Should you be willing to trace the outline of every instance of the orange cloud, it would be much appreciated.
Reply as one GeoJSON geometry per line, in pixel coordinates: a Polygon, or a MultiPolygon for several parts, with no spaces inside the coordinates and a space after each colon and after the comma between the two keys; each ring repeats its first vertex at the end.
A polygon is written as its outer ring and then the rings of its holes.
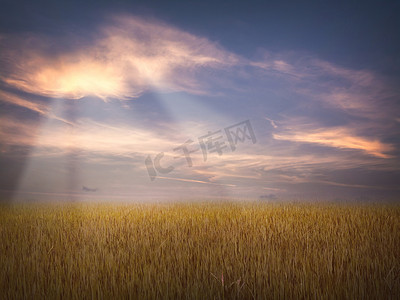
{"type": "Polygon", "coordinates": [[[273,134],[274,139],[281,140],[285,140],[299,142],[313,143],[326,146],[344,149],[353,149],[365,151],[367,153],[380,158],[390,158],[391,156],[385,153],[394,149],[391,145],[385,144],[377,140],[372,140],[357,136],[356,136],[349,130],[345,128],[339,127],[340,128],[323,129],[308,131],[296,131],[288,133],[281,133],[273,134]]]}
{"type": "Polygon", "coordinates": [[[103,27],[100,31],[99,37],[89,46],[83,46],[71,52],[50,56],[41,49],[52,43],[43,39],[39,39],[40,47],[19,47],[26,49],[17,54],[13,54],[13,49],[8,49],[8,60],[14,62],[9,73],[1,78],[7,84],[27,92],[49,97],[60,97],[78,99],[86,96],[93,95],[104,99],[113,98],[125,99],[138,97],[148,88],[155,87],[161,90],[174,91],[189,91],[193,93],[204,93],[204,87],[196,80],[196,70],[200,68],[216,68],[234,63],[238,59],[232,54],[223,50],[217,45],[204,38],[195,36],[165,24],[147,21],[142,19],[126,16],[116,18],[108,25],[103,27]]]}
{"type": "Polygon", "coordinates": [[[49,107],[48,105],[35,102],[31,101],[32,100],[27,100],[19,96],[6,92],[0,90],[0,101],[6,102],[10,104],[22,107],[30,110],[46,117],[58,120],[69,125],[74,125],[73,123],[63,118],[61,118],[55,115],[49,107]]]}
{"type": "Polygon", "coordinates": [[[45,105],[26,100],[20,97],[10,93],[5,92],[0,90],[0,100],[7,103],[18,106],[23,107],[38,113],[42,115],[47,115],[49,112],[49,108],[45,105]]]}

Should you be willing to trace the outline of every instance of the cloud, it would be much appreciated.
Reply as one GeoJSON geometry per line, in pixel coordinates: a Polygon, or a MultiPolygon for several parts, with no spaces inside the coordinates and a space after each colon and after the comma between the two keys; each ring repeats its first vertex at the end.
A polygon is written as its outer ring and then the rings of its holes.
{"type": "Polygon", "coordinates": [[[5,92],[0,90],[0,101],[6,102],[10,104],[22,107],[43,115],[48,115],[50,110],[49,109],[47,105],[39,103],[37,103],[31,100],[27,100],[13,94],[5,92]]]}
{"type": "Polygon", "coordinates": [[[59,97],[77,99],[87,96],[95,96],[105,99],[110,98],[127,99],[139,97],[142,93],[152,87],[162,90],[171,91],[187,91],[193,93],[204,93],[204,87],[196,78],[196,73],[199,69],[210,68],[219,68],[223,66],[234,64],[237,60],[236,56],[222,49],[216,44],[204,38],[195,36],[163,23],[151,21],[129,16],[119,16],[111,19],[109,23],[101,27],[90,45],[81,42],[77,48],[69,51],[52,53],[47,49],[52,47],[54,41],[38,36],[18,40],[10,45],[5,44],[6,40],[1,41],[3,50],[2,61],[8,63],[7,74],[1,76],[2,81],[11,86],[27,92],[48,97],[59,97]],[[14,52],[15,43],[19,51],[14,52]]]}
{"type": "Polygon", "coordinates": [[[6,152],[8,146],[18,146],[29,147],[35,144],[36,133],[38,129],[39,123],[25,120],[24,122],[15,118],[11,117],[1,117],[0,136],[0,141],[4,148],[2,152],[6,152]]]}
{"type": "Polygon", "coordinates": [[[20,118],[2,115],[0,130],[1,150],[5,156],[20,146],[35,147],[29,156],[44,168],[42,161],[58,160],[62,155],[69,156],[71,161],[78,157],[85,166],[85,170],[98,180],[84,182],[94,186],[103,186],[102,180],[130,184],[127,174],[139,182],[148,179],[144,158],[164,151],[163,165],[175,164],[174,171],[156,181],[167,189],[186,183],[191,186],[240,188],[261,195],[264,189],[280,192],[291,186],[310,183],[327,186],[365,188],[364,182],[348,183],[329,176],[329,172],[338,170],[352,173],[355,168],[388,174],[399,167],[394,156],[396,145],[395,127],[399,124],[396,89],[386,84],[384,79],[369,70],[354,70],[310,57],[267,53],[263,59],[256,61],[239,56],[203,37],[199,37],[159,21],[143,19],[126,15],[112,17],[85,41],[79,37],[72,43],[68,42],[70,37],[51,38],[35,35],[0,39],[0,83],[8,91],[0,91],[0,101],[22,108],[20,118]],[[189,168],[184,158],[174,160],[178,153],[172,150],[190,138],[194,140],[208,131],[212,123],[246,114],[258,119],[257,144],[244,145],[234,153],[228,151],[221,156],[210,154],[205,163],[200,150],[192,154],[193,167],[189,168]],[[118,102],[113,99],[127,100],[139,97],[151,89],[160,92],[182,92],[216,97],[193,97],[185,109],[158,92],[149,106],[144,95],[142,103],[118,102]],[[177,115],[155,112],[153,105],[158,101],[168,110],[172,104],[177,111],[177,115]],[[26,109],[41,116],[41,124],[25,117],[26,109]],[[65,101],[93,95],[105,100],[65,101]],[[197,109],[196,101],[202,101],[206,110],[197,109]],[[194,112],[199,118],[189,120],[188,111],[194,112]],[[123,106],[131,108],[128,114],[119,113],[123,106]],[[70,47],[55,46],[59,40],[70,47]],[[128,165],[134,175],[125,170],[128,165]]]}
{"type": "Polygon", "coordinates": [[[50,119],[43,123],[25,120],[22,122],[17,118],[10,116],[5,116],[1,118],[0,137],[1,142],[10,146],[35,147],[35,152],[30,155],[46,157],[59,156],[65,155],[73,151],[101,156],[107,156],[112,159],[124,158],[131,158],[136,156],[155,155],[161,152],[166,152],[166,156],[171,157],[177,154],[171,150],[183,142],[186,138],[178,132],[169,130],[167,136],[162,132],[155,131],[151,128],[142,128],[130,126],[126,124],[118,122],[107,123],[103,122],[98,122],[88,119],[79,119],[72,125],[60,122],[50,119]]]}
{"type": "Polygon", "coordinates": [[[179,178],[171,177],[167,177],[159,176],[156,178],[162,179],[171,180],[187,182],[194,183],[206,184],[213,185],[217,185],[233,187],[236,185],[230,184],[223,184],[206,181],[197,180],[189,179],[179,178]]]}
{"type": "Polygon", "coordinates": [[[36,102],[30,99],[29,100],[17,95],[0,90],[0,101],[6,102],[6,103],[24,108],[39,114],[48,118],[54,119],[60,121],[64,123],[72,126],[74,124],[69,121],[54,114],[49,104],[42,103],[36,102]]]}
{"type": "Polygon", "coordinates": [[[96,96],[104,99],[115,98],[123,100],[140,97],[144,92],[153,89],[164,92],[183,91],[195,94],[220,94],[223,90],[238,91],[246,93],[256,91],[263,93],[265,84],[277,94],[284,93],[288,90],[292,91],[292,97],[299,97],[298,102],[317,105],[329,109],[336,109],[352,115],[373,118],[386,118],[389,114],[393,117],[393,98],[398,94],[385,84],[382,78],[367,70],[354,70],[310,57],[265,53],[264,58],[256,61],[242,57],[222,48],[218,44],[203,37],[197,36],[156,20],[148,20],[127,15],[110,17],[107,23],[101,26],[92,34],[90,43],[79,39],[65,49],[52,50],[58,40],[36,35],[0,39],[1,51],[0,57],[3,69],[0,79],[9,86],[41,96],[77,99],[87,96],[96,96]]]}
{"type": "MultiPolygon", "coordinates": [[[[369,70],[355,70],[335,65],[329,62],[310,57],[294,55],[276,55],[266,54],[264,59],[251,65],[262,70],[264,75],[272,80],[279,78],[286,84],[286,89],[292,93],[286,92],[284,88],[277,87],[274,91],[287,101],[291,107],[282,115],[272,115],[274,120],[266,118],[274,128],[272,136],[275,140],[283,140],[295,143],[305,143],[340,149],[347,149],[360,150],[365,153],[380,158],[391,158],[396,148],[395,132],[398,131],[397,127],[398,97],[399,93],[397,88],[387,83],[383,77],[369,70]],[[392,144],[383,141],[390,140],[392,144]],[[280,126],[276,126],[277,122],[280,126]]],[[[294,145],[290,146],[293,151],[294,145]]]]}
{"type": "Polygon", "coordinates": [[[275,123],[277,122],[267,117],[264,118],[269,121],[272,127],[276,129],[278,128],[278,125],[275,123]]]}
{"type": "Polygon", "coordinates": [[[299,101],[307,102],[309,105],[313,104],[329,110],[335,109],[354,116],[365,117],[376,119],[384,119],[390,116],[394,120],[396,116],[393,112],[394,108],[399,109],[394,100],[398,96],[399,92],[397,88],[390,85],[385,82],[385,78],[369,70],[356,70],[332,64],[332,63],[308,56],[290,55],[265,53],[262,60],[255,62],[250,62],[249,64],[264,71],[264,75],[269,78],[279,78],[289,85],[291,90],[297,94],[299,101]]]}
{"type": "Polygon", "coordinates": [[[274,139],[296,142],[312,143],[330,147],[345,149],[352,149],[365,151],[367,153],[380,158],[388,158],[392,157],[386,153],[393,150],[392,146],[381,142],[377,140],[373,140],[357,136],[354,135],[348,128],[342,127],[338,127],[336,128],[330,128],[316,129],[309,131],[300,131],[296,130],[286,133],[279,133],[273,134],[274,139]]]}

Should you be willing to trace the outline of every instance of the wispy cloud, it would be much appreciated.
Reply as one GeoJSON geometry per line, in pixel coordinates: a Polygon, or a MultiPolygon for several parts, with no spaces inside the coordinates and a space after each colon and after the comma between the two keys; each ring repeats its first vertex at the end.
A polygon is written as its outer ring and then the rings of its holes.
{"type": "MultiPolygon", "coordinates": [[[[3,60],[14,64],[8,68],[9,72],[1,77],[4,82],[16,88],[32,93],[49,97],[60,97],[76,99],[91,95],[97,96],[104,99],[111,98],[125,99],[138,97],[145,91],[151,87],[169,91],[188,91],[192,93],[204,93],[204,88],[196,79],[196,71],[203,68],[216,68],[235,63],[236,57],[205,38],[195,36],[163,23],[125,16],[117,16],[100,28],[92,44],[88,46],[83,43],[80,47],[68,52],[50,55],[45,51],[54,41],[47,40],[42,37],[30,37],[29,42],[33,44],[29,48],[25,39],[17,40],[20,51],[15,52],[3,45],[3,60]],[[32,43],[32,39],[37,39],[36,43],[32,43]]],[[[6,39],[1,42],[6,44],[6,39]]]]}
{"type": "Polygon", "coordinates": [[[67,120],[56,115],[52,110],[49,104],[40,103],[32,100],[33,99],[26,99],[20,96],[0,90],[0,101],[5,102],[9,104],[21,107],[29,110],[39,114],[45,117],[57,120],[69,125],[73,126],[73,123],[67,120]]]}
{"type": "Polygon", "coordinates": [[[267,62],[255,64],[269,73],[279,71],[287,76],[282,77],[290,84],[292,89],[300,96],[306,96],[305,100],[310,101],[322,108],[339,110],[350,115],[375,119],[387,119],[389,117],[395,119],[394,109],[398,108],[393,99],[399,96],[399,91],[397,87],[392,86],[386,83],[384,77],[377,74],[369,70],[356,70],[339,66],[326,61],[310,57],[292,56],[278,60],[267,55],[267,62]]]}
{"type": "Polygon", "coordinates": [[[5,92],[0,90],[0,101],[6,102],[10,104],[22,107],[43,115],[48,115],[50,111],[49,107],[46,105],[39,103],[37,103],[31,100],[27,100],[13,94],[5,92]]]}
{"type": "Polygon", "coordinates": [[[276,129],[278,128],[278,125],[275,123],[277,122],[267,117],[264,118],[269,121],[272,127],[276,129]]]}
{"type": "Polygon", "coordinates": [[[206,181],[197,180],[189,179],[180,178],[172,177],[167,177],[159,176],[156,178],[162,179],[171,180],[187,182],[194,183],[206,184],[215,185],[226,186],[233,187],[236,185],[230,184],[224,184],[212,182],[206,181]]]}
{"type": "Polygon", "coordinates": [[[378,140],[372,140],[354,135],[348,128],[342,127],[337,128],[330,128],[316,129],[309,131],[304,131],[294,130],[290,132],[273,134],[274,139],[291,141],[296,142],[312,143],[330,147],[361,150],[376,157],[387,158],[392,157],[386,153],[392,151],[393,147],[391,145],[382,143],[378,140]]]}

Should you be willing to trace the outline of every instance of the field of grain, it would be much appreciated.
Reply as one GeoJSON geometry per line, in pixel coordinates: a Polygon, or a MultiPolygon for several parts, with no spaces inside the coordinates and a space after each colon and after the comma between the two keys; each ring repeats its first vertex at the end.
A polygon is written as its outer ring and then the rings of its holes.
{"type": "Polygon", "coordinates": [[[74,298],[79,299],[98,298],[169,299],[257,299],[290,298],[383,299],[400,297],[400,206],[358,205],[285,204],[250,203],[242,204],[226,203],[222,204],[198,203],[194,204],[150,204],[116,205],[83,204],[67,205],[18,205],[0,207],[0,297],[14,299],[74,298]]]}

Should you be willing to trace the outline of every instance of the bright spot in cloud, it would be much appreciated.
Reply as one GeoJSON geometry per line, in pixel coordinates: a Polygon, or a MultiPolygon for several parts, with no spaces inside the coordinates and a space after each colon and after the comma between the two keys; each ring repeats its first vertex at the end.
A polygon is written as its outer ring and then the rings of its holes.
{"type": "Polygon", "coordinates": [[[146,90],[152,86],[168,91],[187,91],[193,93],[204,93],[204,88],[196,79],[196,71],[200,68],[217,68],[235,63],[237,59],[234,55],[222,49],[217,45],[204,38],[197,37],[173,27],[157,22],[150,22],[139,18],[125,17],[118,17],[100,30],[99,38],[95,39],[92,45],[71,52],[49,57],[41,49],[45,46],[51,47],[51,43],[42,40],[38,41],[41,46],[36,48],[26,47],[21,56],[8,53],[12,61],[18,61],[9,75],[3,79],[6,83],[28,92],[50,97],[60,97],[76,99],[92,95],[105,99],[110,98],[128,99],[138,97],[146,90]]]}

